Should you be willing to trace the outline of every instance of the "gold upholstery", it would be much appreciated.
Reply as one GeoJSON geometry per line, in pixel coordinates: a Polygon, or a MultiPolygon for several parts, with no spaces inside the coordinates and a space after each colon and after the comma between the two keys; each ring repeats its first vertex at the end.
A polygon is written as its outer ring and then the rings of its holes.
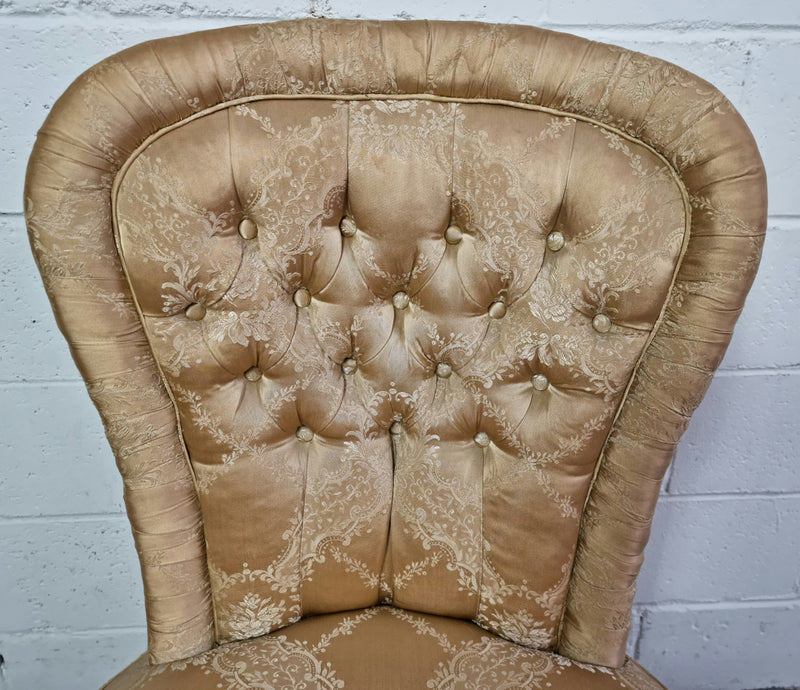
{"type": "Polygon", "coordinates": [[[142,44],[103,62],[83,75],[55,105],[38,138],[28,171],[25,208],[32,244],[58,319],[108,431],[125,483],[126,501],[143,569],[150,655],[122,673],[110,687],[291,687],[301,677],[312,687],[545,687],[661,687],[624,655],[635,582],[663,472],[723,353],[758,264],[765,225],[766,192],[763,168],[750,133],[731,105],[711,86],[674,66],[628,51],[533,28],[450,23],[305,20],[219,30],[142,44]]]}
{"type": "Polygon", "coordinates": [[[395,688],[485,689],[524,688],[616,690],[621,689],[660,690],[664,687],[631,659],[618,669],[580,663],[557,655],[520,646],[490,634],[468,621],[417,613],[386,605],[357,611],[311,617],[272,634],[240,642],[226,644],[187,660],[150,667],[145,654],[105,686],[109,690],[154,690],[238,688],[356,688],[360,690],[395,688]]]}

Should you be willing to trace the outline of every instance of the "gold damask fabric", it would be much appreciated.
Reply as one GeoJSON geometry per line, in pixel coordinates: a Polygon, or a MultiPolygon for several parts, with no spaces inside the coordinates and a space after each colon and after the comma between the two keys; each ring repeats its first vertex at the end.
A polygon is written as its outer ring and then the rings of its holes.
{"type": "Polygon", "coordinates": [[[468,102],[371,98],[367,100],[254,99],[203,115],[146,142],[117,178],[115,205],[121,255],[154,353],[178,410],[202,511],[218,642],[263,635],[306,616],[388,602],[418,611],[469,619],[506,638],[536,648],[555,648],[586,493],[620,399],[662,309],[687,233],[683,188],[667,164],[639,142],[597,125],[536,109],[468,102]]]}
{"type": "Polygon", "coordinates": [[[26,212],[31,242],[58,320],[101,415],[120,468],[144,579],[151,663],[164,664],[208,651],[216,644],[270,633],[305,616],[365,608],[380,603],[471,620],[508,640],[591,664],[622,666],[635,584],[661,479],[681,434],[719,364],[758,264],[765,227],[766,191],[763,167],[747,126],[719,91],[675,66],[628,51],[534,28],[466,23],[305,20],[225,29],[146,43],[89,69],[59,100],[39,134],[27,173],[26,212]]]}
{"type": "Polygon", "coordinates": [[[508,690],[520,688],[547,690],[665,690],[663,686],[630,658],[617,670],[576,662],[562,656],[525,648],[490,634],[469,622],[382,606],[355,611],[308,618],[278,632],[244,642],[230,643],[187,660],[150,667],[144,655],[105,686],[105,690],[174,690],[185,687],[194,690],[246,690],[254,688],[284,690],[303,688],[310,690],[406,690],[410,688],[431,688],[439,690],[508,690]]]}

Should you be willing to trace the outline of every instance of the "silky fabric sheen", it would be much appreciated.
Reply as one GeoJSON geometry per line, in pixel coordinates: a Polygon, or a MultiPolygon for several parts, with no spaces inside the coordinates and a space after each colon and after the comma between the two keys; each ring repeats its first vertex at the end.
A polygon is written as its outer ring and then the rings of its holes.
{"type": "Polygon", "coordinates": [[[564,116],[505,105],[373,98],[367,101],[271,99],[241,103],[192,120],[147,142],[118,178],[115,203],[121,253],[152,347],[177,408],[201,503],[218,642],[263,635],[308,615],[388,603],[419,611],[470,619],[507,639],[536,648],[555,648],[581,513],[599,453],[627,384],[663,307],[688,228],[682,188],[667,164],[645,147],[615,132],[564,116]],[[545,251],[550,232],[566,239],[559,251],[545,251]],[[245,222],[255,229],[247,240],[238,230],[245,222]]]}
{"type": "Polygon", "coordinates": [[[665,690],[663,686],[630,658],[618,670],[588,665],[553,654],[522,647],[492,635],[467,622],[382,606],[364,610],[308,618],[286,629],[248,641],[224,645],[190,659],[151,667],[144,656],[107,684],[103,690],[174,690],[179,687],[200,690],[263,688],[351,688],[357,690],[378,690],[386,688],[446,688],[450,690],[498,690],[506,688],[546,688],[550,690],[665,690]]]}
{"type": "Polygon", "coordinates": [[[743,120],[716,89],[675,66],[625,50],[526,27],[421,22],[395,23],[306,20],[220,30],[142,44],[111,58],[85,73],[56,104],[41,131],[27,173],[26,214],[31,240],[54,310],[103,420],[125,482],[126,502],[142,564],[151,662],[166,663],[207,651],[216,643],[267,633],[307,615],[370,606],[380,601],[470,620],[515,642],[593,664],[622,666],[634,588],[661,480],[678,440],[720,362],[758,264],[765,226],[766,188],[761,160],[743,120]],[[514,482],[514,462],[529,470],[530,484],[514,482]]]}

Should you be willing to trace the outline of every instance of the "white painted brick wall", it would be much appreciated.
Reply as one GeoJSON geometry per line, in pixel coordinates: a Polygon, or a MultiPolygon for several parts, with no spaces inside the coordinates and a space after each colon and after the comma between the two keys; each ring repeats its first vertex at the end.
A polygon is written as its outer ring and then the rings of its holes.
{"type": "Polygon", "coordinates": [[[744,114],[762,148],[770,183],[770,221],[762,268],[722,368],[680,447],[657,513],[637,596],[630,650],[672,690],[735,690],[800,685],[800,341],[796,325],[800,320],[800,1],[796,0],[663,0],[654,3],[641,0],[442,0],[435,5],[426,0],[288,0],[272,4],[257,0],[0,0],[0,362],[0,414],[5,422],[0,447],[0,651],[6,659],[0,690],[69,690],[96,687],[144,650],[146,643],[138,566],[122,505],[120,481],[97,419],[53,320],[30,255],[21,214],[24,170],[36,131],[52,102],[82,70],[113,52],[146,39],[231,24],[314,15],[341,17],[462,19],[535,24],[633,48],[676,62],[718,85],[744,114]]]}

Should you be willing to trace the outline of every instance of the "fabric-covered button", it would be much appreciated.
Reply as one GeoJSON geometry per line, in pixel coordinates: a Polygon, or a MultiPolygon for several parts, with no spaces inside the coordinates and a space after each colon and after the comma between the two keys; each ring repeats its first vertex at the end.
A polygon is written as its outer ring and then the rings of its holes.
{"type": "Polygon", "coordinates": [[[239,223],[238,230],[241,237],[247,240],[253,239],[257,236],[258,228],[255,222],[249,218],[245,218],[239,223]]]}
{"type": "Polygon", "coordinates": [[[488,434],[484,430],[476,433],[473,439],[476,445],[480,447],[485,448],[490,445],[491,440],[488,434]]]}
{"type": "Polygon", "coordinates": [[[565,243],[565,238],[563,234],[559,231],[553,231],[547,236],[546,241],[547,246],[551,251],[556,252],[560,250],[564,247],[565,243]]]}
{"type": "Polygon", "coordinates": [[[446,242],[452,245],[460,243],[462,239],[463,235],[461,230],[458,226],[452,225],[446,229],[445,234],[445,238],[446,242]]]}
{"type": "Polygon", "coordinates": [[[595,330],[600,333],[606,333],[610,330],[612,323],[610,319],[606,314],[600,313],[595,316],[592,321],[592,325],[595,330]]]}
{"type": "Polygon", "coordinates": [[[247,370],[244,374],[244,376],[248,381],[255,382],[261,379],[262,373],[258,367],[254,366],[247,370]]]}
{"type": "Polygon", "coordinates": [[[392,298],[392,302],[395,308],[399,310],[403,310],[407,308],[409,304],[409,297],[407,293],[403,291],[399,291],[394,294],[392,298]]]}
{"type": "Polygon", "coordinates": [[[543,391],[547,389],[549,384],[547,377],[542,374],[537,374],[532,377],[532,382],[534,389],[539,391],[543,391]]]}
{"type": "Polygon", "coordinates": [[[293,300],[296,306],[302,308],[309,306],[311,299],[311,295],[307,288],[301,287],[295,291],[293,296],[293,300]]]}
{"type": "Polygon", "coordinates": [[[188,319],[197,321],[201,320],[205,317],[206,313],[206,308],[203,304],[198,302],[199,303],[194,303],[188,306],[185,311],[185,314],[188,319]]]}
{"type": "Polygon", "coordinates": [[[342,363],[342,369],[345,375],[353,374],[357,368],[357,361],[351,357],[347,357],[342,363]]]}
{"type": "Polygon", "coordinates": [[[356,225],[353,219],[349,217],[343,217],[340,222],[339,227],[341,234],[345,237],[351,237],[356,234],[357,229],[356,225]]]}
{"type": "Polygon", "coordinates": [[[391,435],[396,436],[401,434],[403,430],[403,425],[401,421],[396,420],[390,425],[389,430],[391,435]]]}
{"type": "Polygon", "coordinates": [[[303,425],[298,427],[296,431],[296,436],[300,441],[304,442],[308,442],[312,440],[314,436],[313,431],[308,427],[303,425]]]}
{"type": "Polygon", "coordinates": [[[497,300],[489,306],[488,312],[491,317],[495,319],[500,319],[506,315],[507,309],[506,305],[502,300],[497,300]]]}
{"type": "Polygon", "coordinates": [[[436,373],[437,377],[445,379],[450,377],[452,373],[452,369],[451,365],[445,362],[439,362],[436,367],[436,373]]]}

